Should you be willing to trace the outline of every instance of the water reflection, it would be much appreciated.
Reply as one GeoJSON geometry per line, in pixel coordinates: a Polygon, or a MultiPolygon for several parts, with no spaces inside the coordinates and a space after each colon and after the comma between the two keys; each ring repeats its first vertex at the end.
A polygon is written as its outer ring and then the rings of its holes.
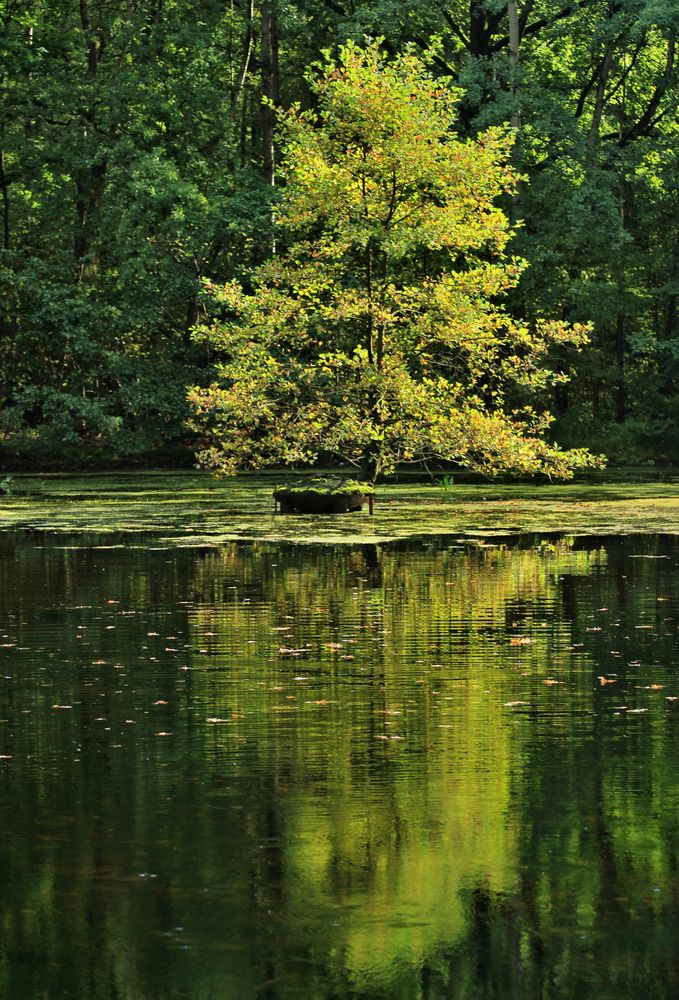
{"type": "Polygon", "coordinates": [[[0,997],[250,998],[597,998],[679,995],[678,800],[679,723],[677,542],[673,539],[565,540],[520,546],[464,546],[447,541],[360,548],[232,544],[218,551],[101,547],[72,548],[48,535],[36,541],[4,538],[0,572],[0,997]]]}

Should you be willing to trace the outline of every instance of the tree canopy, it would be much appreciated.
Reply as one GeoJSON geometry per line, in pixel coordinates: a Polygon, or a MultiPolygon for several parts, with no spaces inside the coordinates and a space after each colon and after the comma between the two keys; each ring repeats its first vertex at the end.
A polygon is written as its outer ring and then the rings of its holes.
{"type": "Polygon", "coordinates": [[[532,329],[511,317],[498,301],[518,280],[524,264],[507,253],[512,228],[497,199],[514,193],[518,179],[508,160],[512,138],[507,128],[490,128],[474,139],[459,139],[453,131],[458,95],[411,51],[386,60],[376,42],[364,49],[350,43],[325,63],[311,83],[317,110],[304,112],[297,105],[281,115],[283,194],[275,218],[285,235],[286,249],[256,269],[245,288],[234,281],[213,292],[226,316],[198,333],[223,352],[214,383],[191,391],[199,427],[208,430],[210,445],[199,454],[206,465],[223,471],[336,456],[357,466],[369,480],[406,462],[436,459],[459,462],[489,474],[505,471],[566,475],[592,459],[584,451],[565,452],[545,442],[542,432],[551,418],[531,405],[531,398],[556,378],[544,362],[551,344],[582,344],[586,330],[559,322],[541,322],[532,329]]]}
{"type": "Polygon", "coordinates": [[[432,51],[431,75],[455,82],[458,139],[475,139],[490,127],[509,125],[516,138],[510,161],[524,179],[505,206],[514,222],[523,222],[512,241],[513,251],[531,263],[505,298],[506,313],[531,329],[544,315],[593,326],[588,345],[555,344],[550,359],[559,374],[575,376],[546,388],[545,407],[557,416],[550,433],[559,443],[603,450],[615,461],[679,460],[678,208],[675,193],[679,182],[677,5],[649,0],[507,0],[447,0],[437,5],[418,0],[236,0],[229,4],[183,0],[109,0],[0,0],[0,450],[4,461],[125,460],[191,453],[195,438],[187,429],[186,386],[210,382],[211,351],[189,337],[205,308],[200,281],[240,281],[272,255],[271,206],[280,179],[273,108],[317,110],[319,97],[303,72],[322,50],[382,34],[387,54],[432,51]]]}

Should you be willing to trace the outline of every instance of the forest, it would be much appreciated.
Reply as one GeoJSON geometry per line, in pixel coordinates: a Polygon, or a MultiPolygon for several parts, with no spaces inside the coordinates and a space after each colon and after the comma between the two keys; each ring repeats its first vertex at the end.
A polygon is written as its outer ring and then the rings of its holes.
{"type": "Polygon", "coordinates": [[[193,407],[214,377],[215,344],[195,333],[220,306],[208,288],[249,279],[287,249],[271,222],[282,192],[280,117],[294,107],[313,114],[320,96],[309,68],[336,57],[342,46],[377,43],[385,58],[424,57],[431,72],[456,89],[455,133],[463,143],[502,126],[513,134],[509,163],[519,180],[500,200],[512,228],[510,250],[528,264],[508,291],[507,310],[515,323],[590,324],[587,343],[556,338],[544,363],[562,377],[540,387],[545,406],[555,417],[547,433],[559,446],[605,454],[612,464],[671,464],[679,461],[679,147],[677,41],[679,6],[669,0],[231,0],[0,0],[0,459],[5,466],[191,463],[202,441],[192,422],[193,407]]]}

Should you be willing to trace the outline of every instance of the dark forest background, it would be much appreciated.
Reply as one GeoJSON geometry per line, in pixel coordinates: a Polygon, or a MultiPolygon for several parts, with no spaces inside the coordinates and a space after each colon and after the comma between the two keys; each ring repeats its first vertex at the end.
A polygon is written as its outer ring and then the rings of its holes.
{"type": "Polygon", "coordinates": [[[334,49],[348,38],[383,37],[386,51],[435,49],[435,68],[461,88],[459,134],[472,136],[492,124],[508,121],[518,133],[514,158],[527,178],[506,210],[521,224],[512,248],[531,263],[510,305],[517,315],[593,322],[591,344],[582,352],[557,359],[573,378],[551,401],[556,439],[566,446],[585,445],[619,463],[679,462],[679,73],[676,36],[679,23],[678,0],[400,0],[6,0],[0,2],[0,457],[7,464],[190,461],[186,386],[209,381],[211,357],[190,335],[206,308],[200,279],[242,278],[272,252],[271,205],[276,196],[275,112],[261,98],[283,107],[312,100],[304,75],[323,49],[334,49]]]}

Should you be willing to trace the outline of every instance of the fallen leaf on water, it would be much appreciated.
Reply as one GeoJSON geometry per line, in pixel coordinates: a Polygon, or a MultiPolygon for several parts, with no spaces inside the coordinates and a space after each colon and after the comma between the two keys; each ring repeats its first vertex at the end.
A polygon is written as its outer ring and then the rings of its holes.
{"type": "Polygon", "coordinates": [[[611,679],[607,678],[603,676],[599,676],[597,679],[600,685],[603,686],[608,684],[612,684],[617,683],[617,678],[611,679]]]}
{"type": "Polygon", "coordinates": [[[155,705],[167,705],[168,703],[168,701],[164,700],[158,700],[153,703],[155,705]]]}
{"type": "Polygon", "coordinates": [[[510,645],[515,646],[532,644],[533,640],[528,637],[516,637],[510,638],[510,645]]]}
{"type": "Polygon", "coordinates": [[[551,678],[547,678],[542,681],[543,685],[550,686],[559,685],[563,683],[557,680],[551,678]]]}

